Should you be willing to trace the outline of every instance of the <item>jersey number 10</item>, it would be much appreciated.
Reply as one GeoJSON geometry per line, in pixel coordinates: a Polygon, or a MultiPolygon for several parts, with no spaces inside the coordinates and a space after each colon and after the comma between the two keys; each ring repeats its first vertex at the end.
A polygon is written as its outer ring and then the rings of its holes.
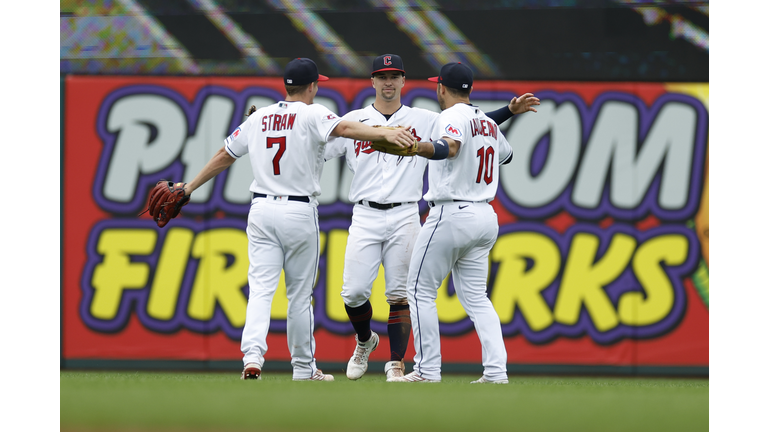
{"type": "Polygon", "coordinates": [[[274,175],[281,175],[280,166],[280,161],[286,149],[286,137],[268,137],[266,147],[270,150],[274,145],[278,145],[277,151],[272,161],[274,175]]]}
{"type": "Polygon", "coordinates": [[[484,147],[477,150],[477,157],[480,159],[476,182],[479,183],[483,180],[490,185],[493,180],[493,174],[495,151],[493,147],[488,147],[487,149],[484,147]]]}

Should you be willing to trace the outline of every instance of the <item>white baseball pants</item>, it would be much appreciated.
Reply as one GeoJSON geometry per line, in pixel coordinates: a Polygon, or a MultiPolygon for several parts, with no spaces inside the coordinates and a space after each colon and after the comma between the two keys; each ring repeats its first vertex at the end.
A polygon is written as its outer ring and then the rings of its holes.
{"type": "Polygon", "coordinates": [[[416,238],[421,227],[417,203],[412,203],[385,210],[374,209],[361,204],[355,204],[345,254],[345,263],[341,296],[348,307],[359,307],[371,297],[372,285],[378,274],[379,266],[383,264],[385,271],[385,293],[389,304],[400,304],[406,299],[406,285],[410,260],[416,238]]]}
{"type": "Polygon", "coordinates": [[[319,231],[316,204],[288,200],[284,197],[267,196],[266,198],[255,198],[252,203],[248,219],[247,235],[249,242],[249,284],[250,292],[241,344],[245,364],[253,362],[263,366],[268,346],[266,340],[270,324],[271,304],[276,291],[281,273],[284,268],[288,302],[287,321],[287,340],[292,359],[293,379],[309,379],[316,371],[315,357],[314,320],[311,298],[318,268],[319,252],[319,231]]]}
{"type": "Polygon", "coordinates": [[[498,220],[492,206],[484,202],[450,202],[436,202],[418,236],[411,261],[407,285],[416,355],[414,370],[427,379],[439,380],[441,376],[440,334],[436,302],[437,291],[445,277],[451,272],[457,296],[474,325],[482,345],[482,360],[485,378],[494,380],[507,378],[506,369],[507,354],[501,330],[500,320],[486,293],[489,253],[498,236],[498,220]]]}

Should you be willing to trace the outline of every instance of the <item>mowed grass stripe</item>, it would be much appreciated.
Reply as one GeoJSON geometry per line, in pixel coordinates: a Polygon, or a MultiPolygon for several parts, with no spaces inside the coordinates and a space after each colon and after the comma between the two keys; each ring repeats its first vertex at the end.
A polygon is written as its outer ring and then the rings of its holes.
{"type": "Polygon", "coordinates": [[[240,381],[238,373],[60,372],[60,422],[62,431],[292,431],[581,431],[708,431],[709,396],[708,379],[676,379],[569,377],[511,377],[509,385],[469,385],[477,376],[445,375],[441,384],[386,383],[383,374],[370,373],[358,381],[348,381],[342,372],[335,372],[336,382],[292,382],[290,374],[265,372],[262,381],[240,381]]]}

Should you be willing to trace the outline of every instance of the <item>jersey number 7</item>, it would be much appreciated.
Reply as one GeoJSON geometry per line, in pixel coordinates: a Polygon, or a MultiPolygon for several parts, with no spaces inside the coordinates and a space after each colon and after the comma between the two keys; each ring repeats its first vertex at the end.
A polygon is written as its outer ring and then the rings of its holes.
{"type": "Polygon", "coordinates": [[[477,150],[477,157],[480,159],[476,182],[476,183],[480,183],[483,179],[487,184],[491,184],[493,180],[493,175],[495,151],[493,147],[489,147],[487,148],[483,147],[477,150]]]}
{"type": "Polygon", "coordinates": [[[274,175],[281,175],[280,166],[280,161],[286,149],[286,137],[268,137],[266,146],[270,150],[274,145],[278,145],[277,151],[272,161],[274,175]]]}

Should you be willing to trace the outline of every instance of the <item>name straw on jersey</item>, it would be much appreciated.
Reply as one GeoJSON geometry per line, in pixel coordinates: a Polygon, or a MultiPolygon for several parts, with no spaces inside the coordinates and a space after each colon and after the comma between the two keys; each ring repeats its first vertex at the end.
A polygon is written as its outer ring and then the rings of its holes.
{"type": "Polygon", "coordinates": [[[251,192],[273,195],[317,196],[321,193],[320,180],[324,163],[324,151],[331,132],[342,119],[320,104],[307,105],[299,101],[283,101],[257,110],[225,140],[225,149],[232,157],[239,158],[249,153],[254,179],[250,187],[251,192]]]}

